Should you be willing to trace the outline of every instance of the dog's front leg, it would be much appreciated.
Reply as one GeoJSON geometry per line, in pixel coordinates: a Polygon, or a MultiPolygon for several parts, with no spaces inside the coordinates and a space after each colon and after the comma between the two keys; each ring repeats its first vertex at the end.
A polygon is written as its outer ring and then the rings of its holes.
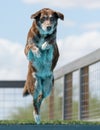
{"type": "Polygon", "coordinates": [[[50,47],[49,43],[47,41],[43,43],[41,47],[42,50],[49,49],[50,47]]]}
{"type": "Polygon", "coordinates": [[[28,40],[28,45],[31,50],[35,56],[40,57],[40,52],[39,48],[35,45],[32,39],[32,38],[29,37],[28,40]]]}
{"type": "Polygon", "coordinates": [[[36,57],[40,57],[41,55],[40,50],[39,52],[39,47],[38,49],[35,45],[35,47],[31,48],[32,52],[36,57]]]}

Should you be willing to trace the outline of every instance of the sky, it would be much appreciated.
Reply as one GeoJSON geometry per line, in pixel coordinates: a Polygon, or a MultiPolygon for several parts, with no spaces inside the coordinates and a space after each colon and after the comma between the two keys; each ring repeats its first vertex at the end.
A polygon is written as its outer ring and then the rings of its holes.
{"type": "Polygon", "coordinates": [[[57,37],[57,42],[59,49],[60,53],[60,57],[57,65],[56,68],[57,69],[68,63],[93,51],[99,48],[100,48],[100,16],[99,18],[100,12],[100,0],[1,0],[0,3],[0,80],[19,80],[26,79],[28,61],[24,54],[24,49],[26,42],[27,34],[32,23],[32,19],[30,19],[31,14],[32,14],[41,9],[46,7],[60,12],[63,13],[65,18],[64,21],[59,20],[58,22],[57,37]]]}

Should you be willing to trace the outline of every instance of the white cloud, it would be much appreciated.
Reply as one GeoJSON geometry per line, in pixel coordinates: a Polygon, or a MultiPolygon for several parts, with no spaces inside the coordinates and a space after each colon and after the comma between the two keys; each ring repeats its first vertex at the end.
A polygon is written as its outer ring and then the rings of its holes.
{"type": "Polygon", "coordinates": [[[100,29],[100,22],[95,22],[97,23],[92,23],[84,24],[82,27],[83,29],[92,30],[100,29]]]}
{"type": "MultiPolygon", "coordinates": [[[[27,70],[27,66],[28,62],[24,54],[23,49],[24,51],[24,47],[23,45],[18,43],[14,43],[10,41],[4,39],[0,39],[0,80],[15,80],[13,79],[17,80],[26,79],[27,70]]],[[[78,35],[68,36],[65,38],[58,41],[59,50],[60,52],[60,56],[57,67],[56,69],[72,61],[77,59],[78,58],[83,56],[99,48],[100,48],[100,32],[94,31],[92,32],[86,32],[82,34],[78,35]]]]}
{"type": "Polygon", "coordinates": [[[27,66],[27,61],[24,55],[24,47],[23,45],[18,43],[14,43],[10,41],[4,39],[0,39],[0,80],[10,80],[14,79],[12,80],[24,79],[26,78],[27,66]]]}
{"type": "Polygon", "coordinates": [[[76,22],[69,19],[67,19],[63,22],[64,26],[65,26],[69,28],[70,27],[74,27],[76,24],[76,22]]]}
{"type": "Polygon", "coordinates": [[[78,35],[69,36],[64,39],[59,40],[58,43],[59,48],[60,52],[60,56],[57,68],[61,67],[61,66],[66,64],[72,61],[77,59],[78,58],[83,56],[99,48],[100,48],[100,32],[93,31],[95,32],[86,32],[82,34],[78,35]]]}
{"type": "Polygon", "coordinates": [[[25,3],[30,4],[38,4],[39,3],[47,6],[51,5],[49,6],[62,7],[66,8],[75,7],[81,7],[85,8],[92,9],[100,8],[100,0],[58,0],[60,1],[54,0],[49,0],[51,1],[45,0],[21,0],[25,3]]]}

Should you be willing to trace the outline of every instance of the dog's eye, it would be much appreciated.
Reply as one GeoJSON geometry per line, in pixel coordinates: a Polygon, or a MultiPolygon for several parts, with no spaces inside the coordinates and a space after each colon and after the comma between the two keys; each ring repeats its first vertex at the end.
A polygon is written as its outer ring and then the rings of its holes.
{"type": "Polygon", "coordinates": [[[50,20],[51,22],[54,21],[54,17],[50,17],[50,20]]]}
{"type": "Polygon", "coordinates": [[[46,19],[46,17],[42,17],[41,19],[41,23],[43,23],[46,19]]]}

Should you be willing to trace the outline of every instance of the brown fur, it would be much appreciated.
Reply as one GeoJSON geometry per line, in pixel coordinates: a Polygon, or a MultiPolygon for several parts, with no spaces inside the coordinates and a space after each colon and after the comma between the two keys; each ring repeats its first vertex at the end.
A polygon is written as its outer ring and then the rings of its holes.
{"type": "MultiPolygon", "coordinates": [[[[36,71],[34,67],[31,62],[29,62],[28,69],[27,79],[24,87],[23,96],[25,96],[29,94],[32,94],[33,96],[34,90],[35,79],[32,75],[33,72],[37,72],[36,71]]],[[[39,30],[37,28],[36,21],[34,21],[31,28],[30,29],[28,33],[27,40],[27,41],[24,51],[26,56],[28,52],[30,49],[36,50],[37,48],[35,45],[35,43],[31,44],[29,43],[31,40],[32,39],[35,37],[37,36],[35,35],[39,35],[39,30]]],[[[57,63],[59,56],[59,51],[56,43],[56,31],[53,35],[53,36],[52,35],[48,37],[47,38],[49,42],[49,44],[52,44],[54,48],[54,52],[53,57],[51,70],[53,71],[57,63]],[[55,37],[53,37],[54,36],[55,34],[55,37]]],[[[34,17],[34,19],[40,15],[41,12],[41,17],[46,14],[49,13],[49,15],[51,15],[55,13],[56,13],[57,17],[63,20],[64,18],[63,14],[59,13],[60,12],[53,11],[49,9],[43,9],[39,11],[31,16],[32,20],[34,17]]]]}

